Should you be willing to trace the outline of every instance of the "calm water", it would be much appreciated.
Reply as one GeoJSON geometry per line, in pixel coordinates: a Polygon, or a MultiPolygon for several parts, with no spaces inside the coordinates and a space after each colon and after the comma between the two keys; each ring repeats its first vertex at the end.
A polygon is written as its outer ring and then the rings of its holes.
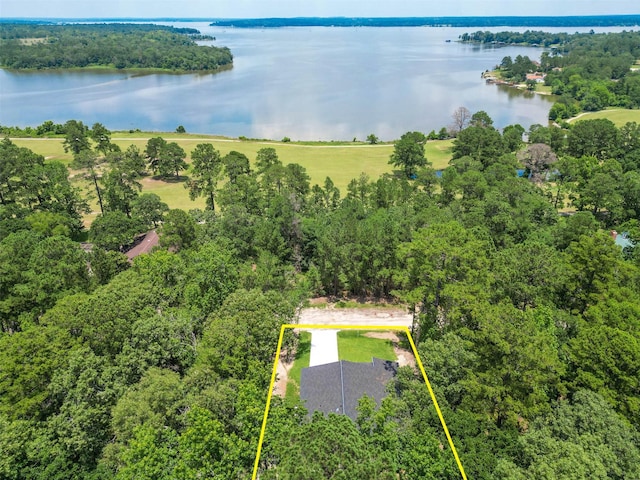
{"type": "Polygon", "coordinates": [[[481,72],[499,63],[504,56],[522,54],[538,59],[542,50],[522,47],[484,48],[456,43],[459,34],[470,30],[457,28],[291,28],[268,30],[225,29],[210,27],[204,23],[186,24],[218,38],[215,44],[228,46],[234,54],[233,70],[211,75],[134,75],[122,73],[17,73],[0,71],[0,125],[36,126],[46,120],[62,123],[69,119],[77,119],[89,124],[101,122],[111,129],[133,129],[171,131],[181,124],[190,132],[278,139],[287,136],[293,139],[363,139],[371,132],[383,139],[393,139],[410,130],[429,132],[451,124],[451,114],[458,106],[487,111],[498,127],[520,122],[525,128],[534,123],[545,123],[552,99],[538,95],[520,93],[485,84],[480,77],[481,72]]]}

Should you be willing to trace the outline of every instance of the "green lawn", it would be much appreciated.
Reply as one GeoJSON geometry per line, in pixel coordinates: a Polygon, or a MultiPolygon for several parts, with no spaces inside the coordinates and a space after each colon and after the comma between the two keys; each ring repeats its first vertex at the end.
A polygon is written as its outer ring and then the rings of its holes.
{"type": "Polygon", "coordinates": [[[396,361],[396,356],[393,349],[392,341],[388,340],[372,338],[365,336],[366,331],[352,330],[344,330],[338,332],[338,351],[339,359],[355,362],[371,362],[373,357],[379,358],[385,360],[396,361]]]}
{"type": "MultiPolygon", "coordinates": [[[[169,141],[175,141],[184,149],[188,156],[198,143],[212,143],[223,156],[233,150],[243,153],[253,162],[258,150],[265,147],[274,147],[283,164],[298,163],[306,168],[311,178],[312,184],[322,184],[327,176],[331,177],[335,184],[344,192],[349,182],[364,172],[374,180],[383,174],[391,172],[391,166],[387,163],[393,151],[393,144],[370,145],[362,143],[348,144],[339,144],[331,142],[308,144],[249,140],[245,141],[209,136],[198,136],[185,134],[146,132],[113,132],[113,142],[124,149],[133,144],[144,150],[148,139],[158,135],[169,141]]],[[[67,164],[71,163],[72,155],[63,151],[62,138],[31,139],[17,138],[12,140],[16,145],[25,147],[50,159],[57,159],[67,164]]],[[[436,169],[446,168],[451,155],[452,140],[426,142],[426,156],[436,169]]]]}
{"type": "MultiPolygon", "coordinates": [[[[188,163],[191,151],[200,143],[211,143],[223,156],[233,150],[243,153],[253,162],[259,149],[266,147],[274,147],[280,159],[284,164],[297,163],[305,167],[311,178],[311,184],[323,184],[326,177],[330,177],[344,196],[351,180],[366,172],[372,181],[393,170],[388,162],[393,150],[393,144],[388,143],[375,145],[358,142],[353,143],[345,142],[282,142],[251,140],[241,140],[209,136],[185,134],[152,132],[113,132],[112,141],[124,150],[133,144],[143,152],[149,138],[161,136],[168,141],[175,141],[186,151],[188,163]]],[[[164,181],[147,177],[142,180],[144,193],[156,193],[172,208],[179,208],[186,211],[197,208],[204,208],[206,202],[201,198],[191,202],[184,186],[188,171],[186,171],[179,181],[168,180],[164,181]]],[[[12,140],[17,146],[26,147],[48,159],[56,159],[68,165],[72,162],[72,154],[64,152],[62,144],[63,138],[17,138],[12,140]]],[[[435,169],[445,169],[451,157],[452,140],[428,141],[425,147],[426,157],[435,169]]],[[[95,215],[88,215],[86,220],[89,224],[95,215]]]]}
{"type": "Polygon", "coordinates": [[[618,127],[624,126],[627,122],[633,122],[640,123],[640,110],[618,109],[609,109],[601,111],[585,113],[577,117],[574,117],[568,121],[573,122],[580,120],[586,120],[606,118],[610,120],[618,127]]]}
{"type": "Polygon", "coordinates": [[[542,84],[537,84],[535,90],[537,92],[545,94],[551,94],[552,92],[552,88],[553,87],[542,84]]]}
{"type": "Polygon", "coordinates": [[[288,380],[286,388],[285,399],[296,402],[299,397],[301,372],[303,368],[308,368],[310,360],[311,338],[311,332],[300,332],[299,343],[294,362],[288,373],[288,380]]]}

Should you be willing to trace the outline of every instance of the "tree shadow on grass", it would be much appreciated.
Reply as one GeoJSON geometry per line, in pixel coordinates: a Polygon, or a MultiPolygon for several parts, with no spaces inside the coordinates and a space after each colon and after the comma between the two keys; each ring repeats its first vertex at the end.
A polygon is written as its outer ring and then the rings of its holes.
{"type": "Polygon", "coordinates": [[[156,181],[160,181],[166,183],[173,183],[177,184],[180,183],[184,183],[190,178],[187,176],[181,175],[181,176],[177,178],[174,176],[166,176],[154,175],[150,177],[150,179],[156,181]]]}

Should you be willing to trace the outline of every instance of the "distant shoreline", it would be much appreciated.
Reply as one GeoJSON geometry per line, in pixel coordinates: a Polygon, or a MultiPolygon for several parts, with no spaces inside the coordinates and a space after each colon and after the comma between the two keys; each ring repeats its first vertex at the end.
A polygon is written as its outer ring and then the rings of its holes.
{"type": "Polygon", "coordinates": [[[418,17],[299,17],[230,19],[226,18],[164,17],[151,18],[123,17],[81,18],[28,18],[22,17],[0,18],[0,25],[4,23],[46,23],[51,24],[88,22],[93,23],[104,22],[210,22],[210,26],[244,28],[316,27],[460,27],[475,28],[512,27],[532,27],[536,28],[551,27],[640,27],[640,13],[631,15],[596,15],[574,16],[474,16],[418,17]]]}
{"type": "Polygon", "coordinates": [[[456,27],[479,28],[504,27],[532,27],[536,28],[549,27],[640,27],[640,14],[636,15],[603,15],[581,16],[527,16],[443,17],[306,17],[284,18],[230,19],[221,19],[213,21],[209,26],[243,28],[317,27],[456,27]]]}

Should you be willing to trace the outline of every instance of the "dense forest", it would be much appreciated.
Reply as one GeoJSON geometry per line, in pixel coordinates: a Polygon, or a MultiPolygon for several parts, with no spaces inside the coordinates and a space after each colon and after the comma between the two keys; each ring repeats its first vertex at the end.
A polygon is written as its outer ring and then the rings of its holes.
{"type": "MultiPolygon", "coordinates": [[[[86,190],[70,181],[67,167],[3,140],[0,149],[0,479],[168,479],[183,478],[246,479],[251,475],[280,325],[295,322],[297,310],[311,295],[385,297],[404,304],[414,315],[413,334],[469,479],[634,479],[640,476],[640,252],[634,245],[640,237],[640,126],[632,123],[619,128],[607,120],[580,120],[567,129],[535,125],[527,132],[517,124],[498,132],[485,112],[462,117],[448,168],[438,174],[424,156],[425,135],[410,131],[397,140],[389,162],[398,170],[375,180],[362,173],[341,193],[329,178],[315,186],[301,165],[283,165],[274,148],[265,145],[253,160],[235,151],[223,156],[210,144],[198,144],[188,157],[180,147],[159,137],[148,140],[146,149],[116,147],[106,127],[72,120],[63,125],[65,148],[74,155],[73,168],[85,177],[86,190]],[[186,174],[190,196],[207,198],[206,210],[171,210],[155,195],[141,193],[139,179],[154,172],[161,179],[186,174]],[[156,227],[161,246],[129,263],[122,253],[138,234],[156,227]],[[83,216],[92,200],[102,211],[88,231],[93,248],[82,248],[83,216]],[[614,241],[613,229],[627,236],[622,246],[614,241]]],[[[307,417],[304,407],[274,397],[260,463],[261,478],[300,479],[337,478],[384,479],[461,478],[423,381],[410,367],[402,367],[380,409],[364,397],[357,422],[338,415],[307,417]]],[[[286,337],[287,349],[296,349],[296,336],[286,337]]]]}
{"type": "Polygon", "coordinates": [[[103,67],[121,69],[160,69],[180,72],[191,71],[213,71],[232,64],[232,55],[227,47],[199,46],[195,41],[210,38],[202,36],[197,29],[177,28],[156,25],[112,24],[41,25],[0,23],[0,67],[15,69],[45,69],[103,67]]]}
{"type": "Polygon", "coordinates": [[[609,107],[640,108],[640,65],[635,65],[640,58],[640,32],[626,32],[601,34],[587,33],[550,33],[538,31],[516,32],[497,32],[479,31],[471,34],[466,33],[460,36],[461,41],[474,43],[508,45],[515,44],[524,44],[549,48],[543,52],[539,62],[531,60],[528,56],[519,56],[513,59],[509,56],[504,57],[500,65],[496,67],[504,79],[515,82],[524,82],[528,73],[538,73],[544,75],[544,84],[551,87],[551,93],[560,97],[558,101],[551,109],[549,115],[550,120],[560,120],[569,118],[583,111],[597,111],[609,107]]]}

